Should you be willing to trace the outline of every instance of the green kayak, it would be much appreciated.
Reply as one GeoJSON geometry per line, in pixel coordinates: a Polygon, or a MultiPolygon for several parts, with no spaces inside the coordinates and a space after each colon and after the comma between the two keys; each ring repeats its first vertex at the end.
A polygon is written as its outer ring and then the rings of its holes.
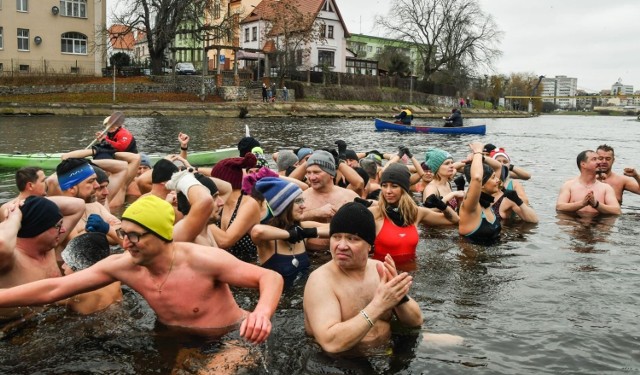
{"type": "MultiPolygon", "coordinates": [[[[53,153],[49,154],[43,153],[37,153],[33,154],[0,154],[0,169],[4,170],[11,169],[16,169],[29,166],[35,166],[40,167],[46,170],[54,170],[61,160],[61,153],[53,153]]],[[[189,152],[187,158],[190,163],[195,166],[210,166],[225,158],[237,157],[239,153],[236,148],[226,148],[211,151],[189,152]]],[[[155,155],[149,154],[152,164],[163,157],[165,155],[155,155]]]]}

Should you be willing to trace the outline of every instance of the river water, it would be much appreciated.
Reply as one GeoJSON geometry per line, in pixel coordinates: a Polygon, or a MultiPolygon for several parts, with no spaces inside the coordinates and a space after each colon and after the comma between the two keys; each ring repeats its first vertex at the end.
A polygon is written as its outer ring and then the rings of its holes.
{"type": "MultiPolygon", "coordinates": [[[[365,360],[326,356],[303,332],[302,285],[285,292],[273,321],[275,328],[267,344],[253,349],[261,364],[251,373],[293,374],[448,373],[511,374],[568,373],[573,374],[640,373],[640,330],[638,326],[640,299],[640,251],[636,243],[640,234],[640,197],[627,192],[621,217],[584,219],[555,214],[554,205],[560,187],[567,178],[578,174],[575,159],[579,152],[606,143],[616,148],[616,172],[629,165],[640,169],[640,160],[637,155],[640,124],[631,118],[615,117],[543,116],[529,119],[470,119],[467,124],[487,123],[487,136],[406,135],[374,132],[372,120],[306,119],[131,118],[125,123],[137,137],[139,149],[145,151],[178,152],[177,134],[180,130],[192,136],[191,151],[234,146],[249,126],[252,135],[259,139],[267,153],[289,146],[328,147],[341,138],[353,149],[391,151],[403,143],[422,159],[427,147],[441,147],[461,159],[468,151],[467,143],[476,140],[505,147],[515,164],[529,170],[534,177],[523,184],[541,221],[538,225],[507,224],[500,245],[488,248],[470,246],[460,241],[455,228],[421,228],[418,262],[411,294],[421,305],[426,319],[420,330],[398,331],[393,337],[392,347],[365,360]],[[466,338],[462,346],[435,347],[422,339],[426,332],[455,334],[466,338]]],[[[205,344],[169,338],[155,327],[155,315],[134,293],[126,292],[124,303],[88,317],[79,317],[56,307],[44,313],[0,342],[0,373],[24,374],[43,373],[149,374],[170,373],[180,350],[205,344]]],[[[102,129],[101,118],[34,117],[12,118],[0,118],[0,152],[58,152],[86,146],[94,132],[102,129]]],[[[0,175],[0,203],[16,195],[12,172],[2,171],[0,175]]],[[[256,299],[256,292],[239,290],[236,295],[241,306],[251,309],[256,299]]],[[[314,267],[329,259],[326,254],[313,256],[314,267]]],[[[197,366],[185,373],[196,373],[197,366]]]]}

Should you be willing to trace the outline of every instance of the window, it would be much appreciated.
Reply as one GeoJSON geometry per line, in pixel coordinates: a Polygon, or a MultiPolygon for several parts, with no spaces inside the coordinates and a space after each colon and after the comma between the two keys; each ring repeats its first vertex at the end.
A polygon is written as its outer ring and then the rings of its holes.
{"type": "Polygon", "coordinates": [[[296,65],[302,65],[303,61],[303,51],[301,50],[296,50],[296,57],[295,62],[296,60],[296,65]]]}
{"type": "Polygon", "coordinates": [[[377,54],[381,53],[381,47],[376,47],[376,53],[379,53],[377,54]]]}
{"type": "Polygon", "coordinates": [[[16,7],[17,11],[22,12],[27,12],[28,10],[28,0],[16,0],[16,7]]]}
{"type": "Polygon", "coordinates": [[[31,66],[22,64],[20,65],[19,66],[19,71],[22,72],[29,72],[30,68],[30,67],[31,66]]]}
{"type": "Polygon", "coordinates": [[[61,0],[60,5],[61,15],[64,16],[72,17],[87,18],[86,11],[86,0],[61,0]]]}
{"type": "Polygon", "coordinates": [[[367,50],[368,52],[372,52],[372,46],[367,46],[367,50]]]}
{"type": "Polygon", "coordinates": [[[220,0],[216,0],[214,4],[213,13],[214,20],[215,19],[219,19],[221,16],[221,5],[220,0]]]}
{"type": "Polygon", "coordinates": [[[322,8],[323,11],[332,12],[333,12],[332,6],[331,5],[331,1],[329,0],[327,0],[324,4],[322,8]]]}
{"type": "Polygon", "coordinates": [[[257,27],[255,26],[253,27],[252,28],[252,41],[256,41],[257,39],[257,27]]]}
{"type": "Polygon", "coordinates": [[[17,30],[17,34],[18,50],[21,51],[29,51],[29,29],[22,29],[18,28],[17,30]]]}
{"type": "Polygon", "coordinates": [[[3,49],[3,27],[0,26],[0,50],[3,49]]]}
{"type": "Polygon", "coordinates": [[[332,39],[334,38],[334,26],[330,25],[328,27],[328,31],[327,38],[332,39]]]}
{"type": "Polygon", "coordinates": [[[334,65],[334,52],[332,51],[327,51],[319,50],[318,53],[318,65],[322,66],[326,66],[333,67],[334,65]]]}
{"type": "Polygon", "coordinates": [[[75,32],[62,33],[61,44],[61,53],[80,54],[87,54],[87,37],[83,34],[75,32]]]}
{"type": "Polygon", "coordinates": [[[248,42],[250,41],[250,30],[247,26],[247,28],[245,28],[245,40],[243,41],[248,42]]]}
{"type": "Polygon", "coordinates": [[[321,24],[320,27],[320,33],[321,37],[326,37],[326,26],[325,24],[321,24]]]}

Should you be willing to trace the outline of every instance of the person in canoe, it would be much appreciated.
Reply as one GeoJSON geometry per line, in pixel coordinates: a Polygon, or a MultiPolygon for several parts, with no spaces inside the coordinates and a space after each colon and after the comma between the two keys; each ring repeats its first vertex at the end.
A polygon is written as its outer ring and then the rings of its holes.
{"type": "Polygon", "coordinates": [[[444,127],[462,127],[463,125],[463,118],[460,110],[455,108],[451,110],[451,115],[448,117],[442,117],[445,121],[444,127]]]}
{"type": "Polygon", "coordinates": [[[406,105],[402,105],[404,106],[401,106],[401,112],[393,117],[397,120],[396,123],[401,123],[405,125],[411,125],[412,119],[413,121],[413,116],[411,111],[406,105]]]}
{"type": "Polygon", "coordinates": [[[106,133],[96,133],[96,138],[100,143],[111,145],[116,151],[125,152],[138,153],[136,141],[132,134],[127,129],[123,127],[125,116],[120,112],[115,112],[111,115],[103,120],[103,125],[108,126],[106,133]]]}

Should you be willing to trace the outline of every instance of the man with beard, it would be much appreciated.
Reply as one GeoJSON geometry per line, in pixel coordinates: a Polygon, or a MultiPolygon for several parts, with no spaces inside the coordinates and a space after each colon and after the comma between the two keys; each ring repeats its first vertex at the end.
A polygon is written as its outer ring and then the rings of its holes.
{"type": "Polygon", "coordinates": [[[596,175],[598,167],[598,156],[593,150],[585,150],[580,153],[577,158],[577,165],[580,171],[580,175],[571,179],[564,183],[561,189],[557,200],[556,207],[556,211],[573,212],[592,215],[603,214],[614,214],[616,215],[621,213],[620,206],[616,199],[614,190],[611,186],[601,182],[596,179],[596,175]]]}
{"type": "MultiPolygon", "coordinates": [[[[46,182],[50,185],[49,192],[60,190],[62,196],[81,198],[86,204],[84,215],[67,237],[67,241],[78,235],[88,231],[92,231],[101,232],[106,234],[110,244],[120,244],[116,231],[120,225],[120,221],[117,217],[110,213],[108,209],[96,200],[96,191],[100,188],[95,171],[87,159],[81,158],[69,158],[62,161],[56,168],[56,173],[49,177],[46,182]]],[[[60,244],[57,249],[58,260],[62,261],[59,254],[66,245],[66,242],[60,244]]]]}
{"type": "Polygon", "coordinates": [[[598,146],[596,151],[598,156],[598,180],[611,186],[619,203],[622,204],[622,195],[625,190],[636,194],[640,194],[640,178],[635,168],[624,168],[624,176],[616,173],[612,171],[612,167],[615,160],[614,149],[606,144],[598,146]]]}
{"type": "MultiPolygon", "coordinates": [[[[31,196],[22,201],[13,203],[4,208],[6,220],[0,223],[0,288],[8,288],[47,278],[62,276],[57,264],[55,254],[52,250],[64,240],[79,220],[84,212],[85,204],[81,199],[62,197],[54,197],[50,199],[36,196],[31,196]]],[[[32,310],[17,308],[0,309],[0,322],[12,320],[19,317],[23,317],[32,310]]]]}

